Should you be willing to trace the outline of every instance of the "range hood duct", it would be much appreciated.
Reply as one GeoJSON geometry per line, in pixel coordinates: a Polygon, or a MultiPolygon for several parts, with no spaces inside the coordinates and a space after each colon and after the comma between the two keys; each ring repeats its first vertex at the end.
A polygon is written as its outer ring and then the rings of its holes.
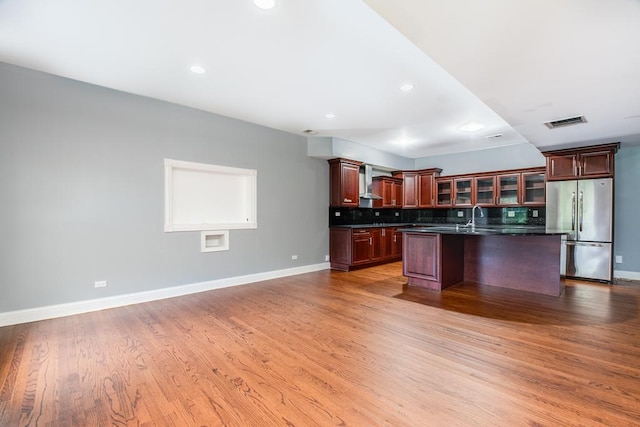
{"type": "Polygon", "coordinates": [[[372,166],[368,164],[364,164],[364,176],[365,192],[359,195],[360,199],[359,204],[360,207],[373,207],[373,200],[380,200],[383,198],[381,196],[373,194],[372,191],[373,177],[372,170],[372,166]]]}

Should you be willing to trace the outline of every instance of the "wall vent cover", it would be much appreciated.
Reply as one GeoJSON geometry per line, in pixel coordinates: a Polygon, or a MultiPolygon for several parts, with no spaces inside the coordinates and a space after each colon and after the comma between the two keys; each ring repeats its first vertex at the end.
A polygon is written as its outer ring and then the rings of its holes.
{"type": "Polygon", "coordinates": [[[550,129],[552,129],[574,125],[585,123],[587,123],[586,117],[582,116],[573,117],[562,119],[547,122],[543,123],[550,129]]]}

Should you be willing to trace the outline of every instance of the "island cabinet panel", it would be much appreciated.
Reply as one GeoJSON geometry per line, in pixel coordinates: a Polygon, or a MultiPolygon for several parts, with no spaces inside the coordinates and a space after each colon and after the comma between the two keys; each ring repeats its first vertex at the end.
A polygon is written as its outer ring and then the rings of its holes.
{"type": "Polygon", "coordinates": [[[614,177],[614,157],[619,147],[619,143],[613,143],[586,147],[558,150],[550,151],[542,153],[546,158],[547,169],[546,174],[547,181],[614,177]]]}
{"type": "Polygon", "coordinates": [[[438,291],[463,281],[463,265],[464,241],[463,236],[405,232],[403,246],[403,274],[408,277],[409,285],[416,286],[438,291]]]}
{"type": "Polygon", "coordinates": [[[358,207],[360,190],[359,187],[359,170],[362,163],[360,162],[340,158],[338,159],[332,159],[328,161],[330,165],[330,207],[358,207]]]}
{"type": "Polygon", "coordinates": [[[464,248],[464,282],[503,287],[555,296],[559,296],[563,289],[560,279],[560,235],[514,236],[492,235],[466,236],[464,248]]]}

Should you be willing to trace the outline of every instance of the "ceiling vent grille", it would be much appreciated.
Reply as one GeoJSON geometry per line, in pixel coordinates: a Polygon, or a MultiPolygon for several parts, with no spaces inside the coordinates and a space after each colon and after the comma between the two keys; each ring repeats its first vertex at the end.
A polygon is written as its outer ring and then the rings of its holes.
{"type": "Polygon", "coordinates": [[[587,123],[586,117],[582,116],[573,117],[557,120],[547,122],[543,123],[550,129],[552,129],[574,125],[585,123],[587,123]]]}

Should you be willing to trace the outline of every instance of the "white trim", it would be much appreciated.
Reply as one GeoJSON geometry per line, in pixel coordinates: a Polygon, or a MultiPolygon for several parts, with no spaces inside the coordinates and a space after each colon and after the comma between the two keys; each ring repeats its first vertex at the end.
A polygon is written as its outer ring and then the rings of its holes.
{"type": "Polygon", "coordinates": [[[213,280],[209,281],[159,289],[155,290],[75,302],[0,313],[0,327],[72,315],[152,301],[218,289],[233,286],[241,285],[329,269],[330,262],[253,274],[213,280]]]}
{"type": "Polygon", "coordinates": [[[631,280],[640,280],[640,272],[626,271],[618,270],[614,270],[613,273],[614,277],[617,278],[631,280]]]}
{"type": "Polygon", "coordinates": [[[257,229],[257,170],[198,163],[168,159],[164,159],[165,171],[165,221],[164,232],[185,231],[200,231],[226,229],[257,229]],[[226,180],[230,177],[241,177],[241,189],[233,193],[235,198],[238,194],[243,198],[239,203],[228,204],[229,193],[225,196],[226,180]],[[174,210],[180,206],[190,211],[187,215],[183,214],[181,218],[176,218],[174,210]],[[178,176],[189,177],[186,184],[177,179],[178,176]],[[222,218],[218,217],[221,211],[225,212],[222,218]],[[230,217],[226,216],[230,211],[235,213],[230,217]],[[174,197],[177,191],[181,196],[174,197]],[[203,179],[203,174],[208,177],[203,179]]]}
{"type": "Polygon", "coordinates": [[[201,252],[206,252],[225,251],[229,250],[229,230],[217,230],[215,231],[201,231],[201,252]]]}

